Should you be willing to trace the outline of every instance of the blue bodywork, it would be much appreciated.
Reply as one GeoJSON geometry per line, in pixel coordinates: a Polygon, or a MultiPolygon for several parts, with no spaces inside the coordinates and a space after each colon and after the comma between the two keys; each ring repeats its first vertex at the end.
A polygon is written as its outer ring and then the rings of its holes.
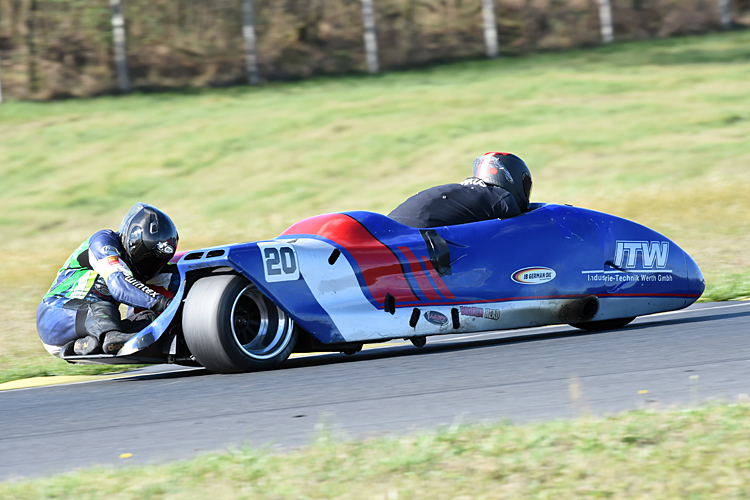
{"type": "MultiPolygon", "coordinates": [[[[701,271],[691,257],[666,237],[637,223],[602,213],[564,205],[534,204],[532,210],[516,218],[434,228],[427,232],[404,226],[382,215],[368,212],[352,212],[319,216],[319,232],[298,232],[306,221],[294,226],[276,239],[292,246],[305,241],[319,241],[329,250],[319,259],[321,267],[336,261],[330,249],[337,249],[354,271],[363,295],[371,305],[371,315],[384,315],[393,296],[396,311],[417,308],[450,314],[450,308],[477,304],[485,306],[571,299],[595,295],[609,304],[596,319],[633,316],[689,306],[704,292],[704,281],[701,271]],[[441,270],[430,242],[442,244],[448,266],[441,270]],[[350,241],[353,224],[369,237],[362,239],[365,250],[350,241]],[[391,284],[395,287],[392,292],[383,288],[391,284]],[[329,229],[336,222],[342,229],[329,229]]],[[[245,276],[292,318],[296,324],[323,343],[343,342],[346,336],[319,301],[319,286],[306,280],[306,269],[300,266],[299,279],[269,283],[264,277],[264,259],[258,241],[214,247],[182,254],[177,264],[183,282],[170,307],[154,322],[127,343],[119,356],[126,357],[159,342],[163,334],[179,323],[178,312],[193,272],[226,266],[245,276]]],[[[308,252],[301,245],[297,252],[308,252]]],[[[394,331],[393,338],[403,335],[394,331]]]]}

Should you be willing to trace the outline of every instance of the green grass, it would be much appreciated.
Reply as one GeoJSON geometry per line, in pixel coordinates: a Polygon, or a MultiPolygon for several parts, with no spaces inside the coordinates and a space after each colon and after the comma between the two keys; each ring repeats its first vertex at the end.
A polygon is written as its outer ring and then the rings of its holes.
{"type": "Polygon", "coordinates": [[[37,339],[34,322],[36,305],[67,255],[96,229],[117,227],[125,211],[136,201],[147,201],[167,211],[179,226],[182,249],[272,237],[297,220],[323,212],[359,209],[386,212],[419,189],[468,177],[473,157],[490,150],[511,150],[525,159],[535,175],[534,200],[581,205],[645,223],[677,242],[697,260],[708,280],[708,298],[724,299],[750,295],[750,94],[750,31],[716,35],[617,45],[595,49],[454,64],[407,72],[267,85],[261,88],[191,89],[181,92],[37,103],[11,102],[0,105],[0,274],[0,374],[30,360],[45,370],[74,369],[47,355],[37,339]]]}
{"type": "Polygon", "coordinates": [[[745,402],[669,411],[640,410],[602,418],[583,417],[573,421],[557,421],[516,426],[509,423],[455,428],[405,437],[396,437],[340,443],[322,434],[313,446],[284,454],[275,454],[249,446],[167,465],[90,469],[42,479],[0,482],[0,497],[15,500],[65,498],[153,499],[329,499],[486,499],[676,498],[725,500],[750,497],[750,406],[745,402]]]}

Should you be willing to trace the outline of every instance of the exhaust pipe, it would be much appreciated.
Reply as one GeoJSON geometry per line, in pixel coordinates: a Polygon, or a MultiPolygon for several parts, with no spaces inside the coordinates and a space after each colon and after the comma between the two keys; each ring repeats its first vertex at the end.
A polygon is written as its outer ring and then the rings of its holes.
{"type": "Polygon", "coordinates": [[[576,299],[569,302],[562,307],[559,314],[559,318],[560,322],[565,324],[585,322],[593,319],[597,314],[599,307],[599,301],[596,295],[591,295],[580,299],[576,299]]]}

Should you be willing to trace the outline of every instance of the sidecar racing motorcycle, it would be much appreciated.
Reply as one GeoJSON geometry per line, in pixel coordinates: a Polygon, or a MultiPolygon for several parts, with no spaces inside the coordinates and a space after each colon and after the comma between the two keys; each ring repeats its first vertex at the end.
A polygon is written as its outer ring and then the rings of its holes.
{"type": "Polygon", "coordinates": [[[170,306],[152,323],[137,334],[115,355],[64,356],[69,362],[112,364],[172,363],[199,366],[220,374],[269,369],[283,362],[294,352],[357,352],[363,344],[410,338],[415,345],[422,346],[427,336],[513,329],[565,323],[587,331],[620,328],[639,316],[684,308],[696,301],[705,289],[703,274],[693,259],[665,236],[634,222],[595,211],[564,205],[536,203],[525,213],[515,218],[425,229],[409,228],[381,214],[360,211],[319,215],[294,224],[275,239],[219,246],[182,253],[174,258],[182,282],[170,306]]]}

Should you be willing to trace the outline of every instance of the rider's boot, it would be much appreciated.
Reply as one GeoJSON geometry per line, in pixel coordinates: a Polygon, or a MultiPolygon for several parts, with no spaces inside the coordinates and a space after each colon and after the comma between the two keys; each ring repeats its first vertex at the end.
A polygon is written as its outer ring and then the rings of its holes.
{"type": "Polygon", "coordinates": [[[90,335],[84,336],[86,337],[76,339],[75,344],[74,342],[73,350],[76,355],[89,355],[99,353],[101,353],[100,344],[99,340],[95,337],[90,335]]]}
{"type": "Polygon", "coordinates": [[[132,333],[125,333],[117,331],[112,331],[105,334],[102,347],[105,354],[116,354],[124,345],[131,338],[136,334],[132,333]]]}
{"type": "Polygon", "coordinates": [[[79,355],[79,342],[81,350],[88,354],[95,353],[100,346],[104,354],[115,354],[121,349],[125,342],[131,338],[134,334],[127,334],[122,332],[119,309],[112,303],[105,301],[100,301],[89,304],[85,322],[86,336],[76,341],[75,353],[79,355]]]}

